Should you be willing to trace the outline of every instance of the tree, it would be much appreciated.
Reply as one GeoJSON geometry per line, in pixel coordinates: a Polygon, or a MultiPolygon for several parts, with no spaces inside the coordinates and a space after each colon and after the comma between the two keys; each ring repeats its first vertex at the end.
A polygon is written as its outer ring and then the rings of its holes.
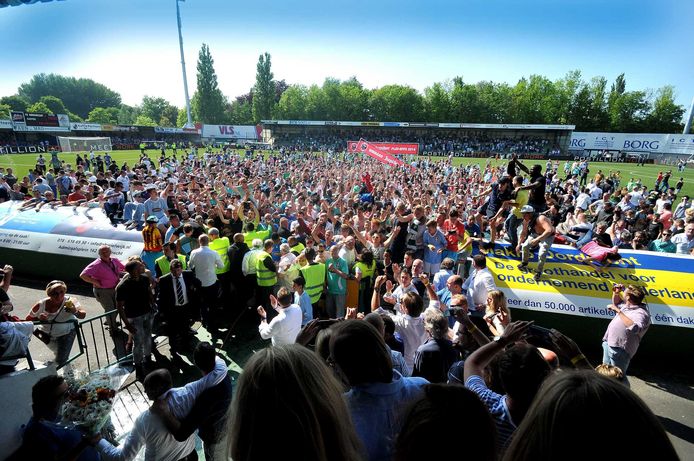
{"type": "Polygon", "coordinates": [[[302,85],[290,85],[283,93],[275,109],[274,117],[279,119],[300,120],[305,119],[307,104],[308,89],[302,85]]]}
{"type": "Polygon", "coordinates": [[[57,114],[65,114],[69,112],[66,108],[63,102],[58,98],[54,96],[44,96],[40,98],[39,102],[43,103],[50,109],[52,113],[57,114]]]}
{"type": "Polygon", "coordinates": [[[185,107],[179,109],[178,112],[176,119],[176,126],[178,127],[182,127],[187,124],[187,111],[185,107]]]}
{"type": "Polygon", "coordinates": [[[228,106],[227,113],[229,122],[233,124],[238,124],[242,125],[253,124],[253,115],[252,102],[249,102],[247,98],[242,96],[237,98],[228,106]]]}
{"type": "Polygon", "coordinates": [[[157,97],[144,96],[140,107],[141,111],[141,114],[146,116],[153,120],[158,124],[164,126],[161,121],[165,117],[168,124],[167,126],[171,126],[173,120],[177,119],[178,109],[163,98],[157,97]]]}
{"type": "Polygon", "coordinates": [[[198,57],[197,66],[197,88],[193,99],[192,108],[193,116],[197,121],[210,124],[225,122],[225,114],[226,100],[218,86],[218,81],[214,66],[214,61],[211,55],[208,45],[203,43],[198,57]]]}
{"type": "Polygon", "coordinates": [[[289,86],[284,79],[275,82],[275,103],[278,103],[280,99],[283,94],[289,87],[289,86]]]}
{"type": "Polygon", "coordinates": [[[633,91],[620,94],[612,98],[612,102],[609,109],[610,123],[610,130],[617,132],[638,132],[643,131],[645,118],[648,114],[649,106],[647,95],[645,91],[633,91]]]}
{"type": "Polygon", "coordinates": [[[10,118],[10,112],[12,109],[10,105],[6,104],[0,103],[0,119],[10,118]]]}
{"type": "Polygon", "coordinates": [[[105,86],[90,79],[69,77],[55,74],[42,74],[35,74],[30,81],[21,85],[18,90],[18,95],[32,103],[37,102],[44,96],[54,96],[62,100],[67,109],[81,117],[87,117],[90,111],[97,107],[118,107],[121,102],[120,95],[105,86]]]}
{"type": "Polygon", "coordinates": [[[271,117],[274,104],[276,91],[273,79],[273,74],[271,70],[271,55],[266,52],[260,56],[257,65],[256,82],[253,88],[253,97],[252,108],[253,120],[257,123],[264,119],[268,119],[271,117]]]}
{"type": "Polygon", "coordinates": [[[29,101],[22,97],[18,95],[13,95],[11,96],[7,96],[0,98],[0,104],[7,105],[11,108],[11,110],[17,111],[21,111],[26,112],[26,109],[30,103],[29,101]]]}
{"type": "Polygon", "coordinates": [[[137,117],[140,113],[140,109],[138,107],[134,107],[123,104],[121,104],[118,110],[118,124],[123,125],[131,125],[135,124],[137,117]]]}
{"type": "Polygon", "coordinates": [[[430,87],[425,88],[424,93],[424,102],[427,121],[436,122],[446,122],[451,120],[451,100],[448,92],[441,83],[436,83],[430,87]]]}
{"type": "Polygon", "coordinates": [[[341,119],[349,121],[358,121],[366,119],[368,104],[370,93],[368,90],[364,89],[362,84],[354,76],[347,80],[340,83],[339,91],[341,99],[342,109],[341,119]]]}
{"type": "Polygon", "coordinates": [[[39,113],[43,114],[54,115],[54,114],[47,105],[43,102],[37,102],[32,104],[27,107],[27,112],[30,113],[39,113]]]}
{"type": "Polygon", "coordinates": [[[678,133],[682,131],[682,118],[685,112],[685,108],[675,103],[675,94],[673,86],[668,85],[659,89],[656,94],[656,97],[652,104],[652,109],[644,121],[645,131],[659,133],[678,133]]]}
{"type": "Polygon", "coordinates": [[[369,101],[370,111],[376,120],[387,121],[423,121],[423,98],[416,90],[408,86],[396,85],[386,85],[374,91],[369,101]]]}
{"type": "Polygon", "coordinates": [[[134,125],[141,126],[157,126],[157,123],[151,118],[143,114],[139,114],[135,120],[134,125]]]}
{"type": "Polygon", "coordinates": [[[118,124],[119,109],[112,107],[110,108],[96,108],[92,110],[89,114],[87,118],[89,122],[93,123],[108,124],[118,124]]]}

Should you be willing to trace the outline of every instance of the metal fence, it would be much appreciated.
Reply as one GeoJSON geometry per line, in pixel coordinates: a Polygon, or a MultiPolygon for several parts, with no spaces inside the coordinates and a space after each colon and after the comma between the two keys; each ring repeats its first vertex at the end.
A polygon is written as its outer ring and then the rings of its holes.
{"type": "MultiPolygon", "coordinates": [[[[57,368],[62,368],[68,365],[72,365],[84,368],[89,372],[107,367],[115,364],[126,363],[132,359],[132,353],[126,352],[127,333],[120,331],[107,331],[103,323],[103,319],[110,315],[116,314],[115,310],[83,320],[72,320],[64,322],[35,321],[34,326],[51,325],[57,323],[72,323],[77,332],[75,344],[73,344],[71,353],[67,361],[57,368]]],[[[32,371],[35,367],[29,349],[24,356],[12,358],[25,358],[29,367],[32,371]]]]}

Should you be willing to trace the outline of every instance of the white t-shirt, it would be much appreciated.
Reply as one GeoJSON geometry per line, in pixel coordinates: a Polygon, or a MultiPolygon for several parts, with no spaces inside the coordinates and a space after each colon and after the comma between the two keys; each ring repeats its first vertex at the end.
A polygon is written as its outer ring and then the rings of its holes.
{"type": "Polygon", "coordinates": [[[672,243],[676,244],[677,248],[676,253],[678,254],[689,255],[690,250],[694,247],[694,239],[689,240],[684,232],[679,234],[672,236],[671,241],[672,243]]]}
{"type": "Polygon", "coordinates": [[[279,314],[268,323],[260,323],[259,328],[260,335],[264,339],[271,339],[273,346],[295,343],[296,338],[300,331],[303,315],[300,307],[296,304],[292,304],[287,307],[280,309],[279,314]]]}

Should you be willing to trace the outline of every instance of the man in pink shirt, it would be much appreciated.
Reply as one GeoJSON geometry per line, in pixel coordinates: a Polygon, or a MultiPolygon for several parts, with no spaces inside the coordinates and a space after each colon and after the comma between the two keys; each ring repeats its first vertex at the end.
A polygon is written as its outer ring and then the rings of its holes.
{"type": "Polygon", "coordinates": [[[117,331],[116,318],[116,311],[115,288],[119,281],[124,270],[123,264],[116,258],[111,258],[111,250],[108,245],[104,245],[99,248],[98,252],[99,258],[87,265],[80,275],[80,278],[86,282],[92,284],[95,298],[99,302],[106,312],[115,311],[106,317],[107,327],[113,337],[117,331]]]}

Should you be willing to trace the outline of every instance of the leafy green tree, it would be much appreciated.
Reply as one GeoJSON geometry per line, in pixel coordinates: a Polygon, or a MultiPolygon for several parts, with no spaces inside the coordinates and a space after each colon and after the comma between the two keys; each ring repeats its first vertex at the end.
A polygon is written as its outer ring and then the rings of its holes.
{"type": "Polygon", "coordinates": [[[151,118],[146,115],[142,114],[139,114],[135,120],[134,125],[141,126],[157,126],[157,123],[151,118]]]}
{"type": "Polygon", "coordinates": [[[649,108],[649,104],[646,92],[642,91],[627,91],[612,98],[611,105],[609,109],[610,123],[610,127],[611,131],[620,132],[638,132],[643,130],[644,126],[644,122],[648,114],[649,108]]]}
{"type": "Polygon", "coordinates": [[[398,85],[386,85],[374,91],[369,102],[371,112],[376,120],[387,121],[422,121],[424,109],[423,98],[416,90],[408,86],[398,85]]]}
{"type": "Polygon", "coordinates": [[[191,104],[194,119],[200,122],[210,124],[221,123],[225,123],[225,108],[227,104],[226,99],[219,88],[217,76],[214,67],[214,62],[207,44],[203,44],[199,53],[197,65],[197,88],[194,97],[195,104],[191,104]]]}
{"type": "Polygon", "coordinates": [[[370,91],[366,90],[360,82],[354,76],[340,83],[339,89],[342,107],[342,111],[341,120],[356,121],[364,120],[370,95],[370,91]]]}
{"type": "Polygon", "coordinates": [[[257,65],[256,82],[253,88],[253,94],[252,109],[253,119],[256,123],[263,119],[268,119],[271,117],[275,99],[276,90],[273,78],[274,76],[271,70],[271,56],[267,52],[259,56],[257,65]]]}
{"type": "Polygon", "coordinates": [[[6,104],[0,103],[0,119],[5,119],[10,117],[10,112],[12,109],[10,105],[6,104]]]}
{"type": "Polygon", "coordinates": [[[159,124],[162,118],[165,117],[169,123],[177,118],[178,113],[178,109],[163,98],[157,97],[144,96],[140,107],[141,113],[159,124]]]}
{"type": "Polygon", "coordinates": [[[118,110],[118,124],[123,125],[131,125],[135,124],[137,117],[140,113],[140,109],[137,107],[130,106],[123,104],[121,104],[118,110]]]}
{"type": "Polygon", "coordinates": [[[187,122],[187,112],[185,107],[178,109],[178,113],[176,119],[176,126],[179,127],[183,127],[187,122]]]}
{"type": "Polygon", "coordinates": [[[299,120],[306,119],[307,100],[308,90],[304,85],[290,85],[283,93],[275,109],[274,117],[280,119],[299,120]]]}
{"type": "Polygon", "coordinates": [[[673,86],[668,85],[659,89],[652,104],[652,109],[645,119],[644,123],[646,131],[650,132],[677,133],[681,132],[683,127],[682,120],[685,110],[685,108],[675,103],[675,92],[673,86]]]}
{"type": "Polygon", "coordinates": [[[12,110],[17,111],[26,111],[26,109],[30,103],[25,98],[18,95],[10,95],[12,96],[7,96],[0,98],[0,104],[8,105],[12,110]]]}
{"type": "Polygon", "coordinates": [[[28,106],[27,108],[27,112],[32,113],[39,113],[43,114],[54,115],[54,114],[47,105],[43,102],[39,101],[28,106]]]}
{"type": "Polygon", "coordinates": [[[228,118],[231,124],[253,124],[253,104],[245,98],[239,97],[230,104],[228,108],[228,118]]]}
{"type": "Polygon", "coordinates": [[[65,114],[69,112],[68,110],[60,99],[54,96],[42,96],[39,101],[43,103],[50,109],[52,113],[57,114],[65,114]]]}
{"type": "Polygon", "coordinates": [[[449,93],[441,83],[436,83],[429,87],[425,88],[424,93],[424,102],[426,114],[426,120],[433,122],[446,122],[451,120],[451,99],[449,93]]]}
{"type": "Polygon", "coordinates": [[[81,117],[87,117],[89,112],[96,107],[118,107],[121,102],[120,95],[105,86],[90,79],[69,77],[55,74],[41,74],[34,75],[30,81],[21,85],[18,90],[18,95],[31,102],[38,102],[42,96],[54,96],[63,101],[65,107],[81,117]]]}
{"type": "Polygon", "coordinates": [[[114,107],[110,108],[96,108],[91,111],[88,116],[87,120],[92,123],[109,124],[118,124],[119,109],[114,107]]]}

